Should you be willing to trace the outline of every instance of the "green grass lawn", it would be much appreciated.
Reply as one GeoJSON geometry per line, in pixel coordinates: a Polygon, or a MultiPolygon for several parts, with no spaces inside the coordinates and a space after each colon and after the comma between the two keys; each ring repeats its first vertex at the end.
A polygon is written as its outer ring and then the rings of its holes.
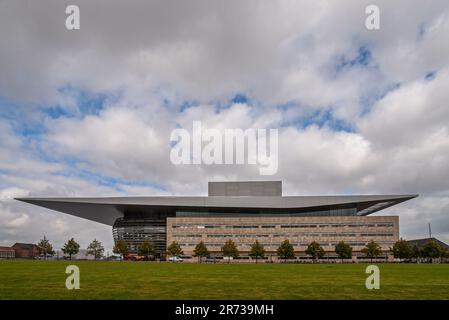
{"type": "Polygon", "coordinates": [[[334,265],[254,264],[203,264],[139,262],[45,261],[1,260],[0,265],[0,299],[449,299],[449,265],[409,264],[378,264],[381,274],[381,286],[379,290],[366,290],[365,285],[365,265],[361,264],[334,265]],[[76,265],[80,268],[81,290],[67,290],[65,286],[65,267],[70,264],[76,265]]]}

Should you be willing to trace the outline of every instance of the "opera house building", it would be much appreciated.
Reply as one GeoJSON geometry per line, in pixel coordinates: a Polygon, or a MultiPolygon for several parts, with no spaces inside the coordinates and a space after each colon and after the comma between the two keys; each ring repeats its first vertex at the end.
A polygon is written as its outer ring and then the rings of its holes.
{"type": "Polygon", "coordinates": [[[310,242],[317,241],[325,249],[327,258],[335,258],[334,247],[338,242],[343,241],[352,246],[355,259],[363,257],[361,250],[371,239],[380,245],[386,256],[388,251],[399,238],[399,216],[372,215],[381,210],[413,198],[418,195],[361,195],[315,196],[282,196],[282,181],[245,181],[243,182],[208,182],[208,196],[198,197],[168,196],[146,197],[72,198],[19,198],[18,200],[112,226],[112,232],[115,241],[122,239],[128,244],[130,252],[136,252],[139,244],[146,240],[150,241],[160,256],[164,258],[167,245],[174,241],[178,242],[187,256],[191,256],[196,245],[202,240],[213,256],[220,257],[220,250],[226,240],[231,239],[235,242],[243,259],[247,257],[252,244],[257,240],[264,245],[267,256],[274,256],[281,242],[288,239],[294,247],[297,259],[306,259],[304,251],[310,242]]]}

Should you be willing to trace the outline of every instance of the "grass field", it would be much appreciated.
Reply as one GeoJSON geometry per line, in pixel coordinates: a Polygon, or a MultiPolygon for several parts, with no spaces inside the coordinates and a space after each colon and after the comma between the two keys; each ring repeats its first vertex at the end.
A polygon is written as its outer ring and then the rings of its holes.
{"type": "Polygon", "coordinates": [[[409,264],[379,264],[381,276],[381,286],[379,290],[366,290],[365,285],[365,271],[366,265],[360,264],[335,265],[253,264],[216,264],[176,264],[170,263],[132,262],[46,261],[2,260],[0,264],[0,299],[449,299],[449,265],[409,264]],[[81,290],[67,290],[65,286],[66,276],[65,269],[68,264],[76,264],[80,269],[81,290]]]}

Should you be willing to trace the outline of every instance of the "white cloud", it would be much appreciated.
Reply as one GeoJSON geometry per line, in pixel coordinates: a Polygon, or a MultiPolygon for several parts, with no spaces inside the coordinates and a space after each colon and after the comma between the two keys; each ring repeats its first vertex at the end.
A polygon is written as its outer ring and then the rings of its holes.
{"type": "Polygon", "coordinates": [[[111,228],[11,200],[16,196],[96,196],[126,194],[205,194],[207,180],[260,178],[252,166],[173,166],[169,160],[169,132],[178,125],[189,129],[193,120],[200,120],[211,129],[280,127],[279,172],[271,178],[284,180],[287,194],[379,193],[421,193],[420,198],[386,210],[384,214],[400,214],[403,236],[414,237],[422,234],[422,226],[429,222],[435,223],[435,234],[448,242],[449,143],[448,128],[449,43],[446,39],[449,26],[449,6],[446,0],[411,5],[408,1],[378,1],[381,11],[381,31],[371,32],[364,27],[366,1],[317,1],[313,2],[285,1],[278,3],[251,1],[202,2],[132,1],[132,5],[106,1],[92,5],[90,1],[79,1],[82,22],[80,32],[70,32],[64,29],[64,3],[50,1],[27,4],[28,10],[24,10],[22,1],[1,2],[0,15],[0,95],[15,103],[9,106],[0,100],[0,183],[0,222],[0,242],[36,241],[45,234],[56,243],[62,244],[70,234],[80,239],[84,247],[95,236],[111,247],[111,228]],[[107,101],[98,113],[84,115],[75,94],[59,89],[67,86],[91,93],[100,93],[118,97],[107,101]],[[54,104],[76,116],[54,118],[42,114],[42,109],[54,104]],[[22,123],[41,126],[42,132],[30,136],[17,129],[22,123]],[[338,131],[332,121],[343,120],[354,128],[353,132],[338,131]],[[324,120],[322,126],[303,124],[318,112],[324,120]],[[249,96],[249,103],[229,103],[237,92],[249,96]],[[117,180],[111,185],[99,182],[103,176],[117,180]],[[360,47],[367,49],[364,63],[360,64],[360,47]],[[179,111],[180,106],[187,102],[194,105],[179,111]],[[435,71],[433,80],[424,77],[435,71]],[[386,94],[386,88],[397,88],[386,94]]]}

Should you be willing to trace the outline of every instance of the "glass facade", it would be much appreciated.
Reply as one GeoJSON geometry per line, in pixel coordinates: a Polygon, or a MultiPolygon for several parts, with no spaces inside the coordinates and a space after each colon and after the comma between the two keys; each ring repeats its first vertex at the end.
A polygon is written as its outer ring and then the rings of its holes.
{"type": "Polygon", "coordinates": [[[123,240],[128,244],[129,251],[132,253],[137,253],[138,246],[146,240],[148,240],[153,246],[155,250],[159,255],[165,252],[166,244],[166,218],[160,219],[128,219],[120,218],[115,221],[113,228],[113,235],[114,241],[123,240]]]}
{"type": "Polygon", "coordinates": [[[357,210],[354,206],[349,208],[332,208],[324,210],[315,210],[283,212],[276,212],[274,208],[272,211],[262,210],[256,210],[244,212],[245,211],[234,212],[206,211],[202,212],[196,211],[176,211],[176,216],[179,217],[249,217],[253,216],[262,217],[268,217],[272,216],[281,217],[305,217],[328,216],[357,216],[357,210]]]}

